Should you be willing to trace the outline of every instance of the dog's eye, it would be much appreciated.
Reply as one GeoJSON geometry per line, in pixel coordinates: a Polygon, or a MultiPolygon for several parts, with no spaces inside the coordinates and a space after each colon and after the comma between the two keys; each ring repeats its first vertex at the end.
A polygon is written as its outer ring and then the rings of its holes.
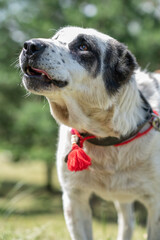
{"type": "Polygon", "coordinates": [[[88,46],[86,44],[82,44],[79,46],[79,50],[82,51],[88,51],[88,46]]]}

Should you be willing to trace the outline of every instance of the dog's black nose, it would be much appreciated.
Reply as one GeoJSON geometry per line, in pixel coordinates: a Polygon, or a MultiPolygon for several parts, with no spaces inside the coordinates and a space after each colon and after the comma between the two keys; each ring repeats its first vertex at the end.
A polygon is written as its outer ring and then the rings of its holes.
{"type": "Polygon", "coordinates": [[[31,56],[40,54],[45,49],[46,45],[45,43],[40,40],[35,39],[31,39],[31,40],[25,42],[24,45],[23,49],[26,55],[27,55],[31,56]]]}

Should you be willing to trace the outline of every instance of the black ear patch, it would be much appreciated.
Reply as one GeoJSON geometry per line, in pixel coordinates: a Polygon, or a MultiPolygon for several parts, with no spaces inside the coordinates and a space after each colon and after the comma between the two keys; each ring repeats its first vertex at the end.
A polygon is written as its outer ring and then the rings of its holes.
{"type": "Polygon", "coordinates": [[[110,95],[114,94],[118,91],[121,86],[128,82],[133,72],[136,68],[137,67],[137,63],[135,58],[132,54],[127,48],[124,44],[122,44],[115,40],[110,40],[108,44],[107,43],[107,47],[103,63],[103,78],[107,91],[110,95]]]}

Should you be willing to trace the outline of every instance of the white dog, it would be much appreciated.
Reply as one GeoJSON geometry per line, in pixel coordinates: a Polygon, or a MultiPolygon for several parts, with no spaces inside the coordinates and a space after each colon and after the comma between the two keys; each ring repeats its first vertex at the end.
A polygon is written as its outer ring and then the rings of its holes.
{"type": "Polygon", "coordinates": [[[89,198],[93,192],[105,199],[114,201],[118,214],[118,240],[130,240],[132,236],[133,221],[132,202],[137,200],[143,203],[148,211],[148,240],[160,240],[160,132],[160,120],[154,111],[159,112],[160,108],[160,77],[159,73],[149,74],[139,70],[135,58],[125,46],[109,36],[92,29],[86,29],[75,27],[67,27],[60,30],[50,39],[32,39],[26,42],[20,56],[20,66],[24,74],[23,83],[26,89],[36,94],[43,95],[48,99],[52,115],[60,125],[59,141],[57,157],[57,164],[59,180],[63,191],[63,199],[64,213],[68,229],[72,240],[92,240],[91,211],[89,205],[89,198]]]}

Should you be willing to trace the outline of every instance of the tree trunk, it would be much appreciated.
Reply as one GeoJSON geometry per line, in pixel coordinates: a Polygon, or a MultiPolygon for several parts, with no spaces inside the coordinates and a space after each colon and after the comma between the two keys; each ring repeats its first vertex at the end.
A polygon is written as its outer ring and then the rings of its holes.
{"type": "Polygon", "coordinates": [[[46,161],[46,188],[49,192],[53,192],[52,180],[53,168],[53,161],[46,161]]]}

